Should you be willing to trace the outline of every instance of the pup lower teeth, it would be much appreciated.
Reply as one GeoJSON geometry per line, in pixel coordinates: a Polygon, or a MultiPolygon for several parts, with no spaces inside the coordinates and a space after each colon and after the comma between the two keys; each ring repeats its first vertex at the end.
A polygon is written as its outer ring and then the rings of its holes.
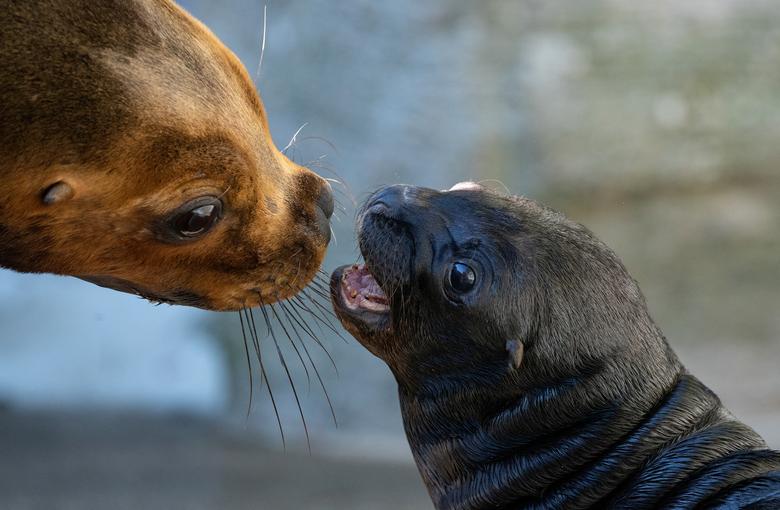
{"type": "Polygon", "coordinates": [[[351,293],[351,297],[354,298],[356,297],[358,293],[356,293],[358,292],[353,290],[351,293]]]}

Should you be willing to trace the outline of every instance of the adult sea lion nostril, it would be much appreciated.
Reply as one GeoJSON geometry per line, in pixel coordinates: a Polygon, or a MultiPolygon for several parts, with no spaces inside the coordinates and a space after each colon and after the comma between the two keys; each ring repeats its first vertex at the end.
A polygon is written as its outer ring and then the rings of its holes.
{"type": "Polygon", "coordinates": [[[321,190],[317,200],[317,205],[328,219],[333,215],[335,205],[333,193],[331,186],[327,181],[322,181],[321,190]]]}

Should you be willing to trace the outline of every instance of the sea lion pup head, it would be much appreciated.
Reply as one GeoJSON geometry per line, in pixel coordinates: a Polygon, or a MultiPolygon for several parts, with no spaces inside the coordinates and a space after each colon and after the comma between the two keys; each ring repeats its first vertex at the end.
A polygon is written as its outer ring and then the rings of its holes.
{"type": "Polygon", "coordinates": [[[437,392],[451,383],[473,385],[494,384],[508,376],[520,384],[536,385],[596,369],[608,360],[638,356],[648,360],[666,359],[664,344],[658,341],[660,334],[649,316],[640,290],[614,253],[582,226],[527,198],[503,196],[476,186],[457,185],[446,192],[408,186],[393,186],[379,190],[367,201],[359,218],[359,243],[366,265],[338,268],[332,278],[332,297],[340,320],[365,347],[388,363],[403,390],[437,392]]]}
{"type": "Polygon", "coordinates": [[[675,381],[682,369],[649,316],[641,292],[614,253],[586,229],[530,199],[500,195],[473,185],[460,185],[444,192],[409,186],[393,186],[379,190],[368,199],[359,216],[359,243],[366,265],[339,267],[331,278],[331,296],[340,322],[368,349],[387,363],[397,380],[404,427],[418,467],[437,508],[515,508],[518,501],[535,501],[552,483],[572,473],[630,431],[675,381]],[[531,457],[515,457],[519,450],[531,457]]]}
{"type": "Polygon", "coordinates": [[[724,490],[723,482],[742,489],[744,480],[777,470],[780,456],[770,452],[757,434],[733,418],[710,390],[685,371],[647,313],[643,296],[615,254],[585,228],[528,199],[502,196],[468,183],[444,192],[408,186],[385,187],[369,198],[359,217],[359,243],[366,265],[339,267],[331,278],[331,294],[339,319],[361,343],[387,363],[398,381],[401,413],[412,452],[436,508],[443,510],[481,510],[501,508],[630,508],[690,507],[724,490]]]}
{"type": "Polygon", "coordinates": [[[329,240],[333,198],[328,182],[284,156],[272,142],[265,111],[251,79],[238,59],[204,26],[172,2],[164,0],[32,0],[4,5],[1,14],[0,98],[2,102],[0,136],[0,265],[21,271],[70,275],[154,300],[218,310],[231,310],[275,301],[296,293],[316,275],[329,240]]]}

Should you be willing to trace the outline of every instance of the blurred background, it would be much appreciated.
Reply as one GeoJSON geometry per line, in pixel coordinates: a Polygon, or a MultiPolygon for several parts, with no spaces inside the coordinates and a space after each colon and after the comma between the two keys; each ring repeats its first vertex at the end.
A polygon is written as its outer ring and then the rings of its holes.
{"type": "MultiPolygon", "coordinates": [[[[268,0],[266,52],[258,82],[277,146],[284,147],[303,125],[289,155],[327,177],[343,179],[348,185],[325,270],[356,260],[353,206],[379,185],[403,181],[442,189],[466,178],[540,199],[587,225],[614,248],[643,287],[652,312],[685,364],[720,395],[730,409],[780,448],[780,46],[780,4],[770,0],[704,0],[640,2],[628,0],[439,2],[351,0],[268,0]]],[[[287,352],[310,434],[310,454],[293,395],[280,364],[266,359],[286,438],[285,452],[266,390],[257,386],[248,418],[249,383],[237,315],[158,306],[72,279],[0,272],[0,507],[5,509],[104,508],[431,509],[403,436],[394,384],[389,371],[345,334],[346,342],[325,329],[320,337],[337,363],[338,374],[322,350],[311,348],[340,424],[335,428],[325,397],[313,374],[309,384],[294,353],[287,352]]],[[[259,62],[263,3],[256,0],[185,0],[180,3],[214,30],[254,74],[259,62]]]]}

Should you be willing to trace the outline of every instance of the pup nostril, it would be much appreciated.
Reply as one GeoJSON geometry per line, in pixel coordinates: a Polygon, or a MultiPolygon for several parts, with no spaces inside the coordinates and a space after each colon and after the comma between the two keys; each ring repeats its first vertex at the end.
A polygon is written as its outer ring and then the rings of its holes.
{"type": "Polygon", "coordinates": [[[386,218],[386,217],[389,212],[389,207],[383,202],[376,202],[370,206],[367,212],[378,216],[382,219],[386,218]]]}
{"type": "Polygon", "coordinates": [[[368,209],[370,210],[375,206],[381,204],[385,206],[387,211],[386,215],[393,218],[397,212],[408,206],[413,206],[419,203],[419,188],[413,186],[403,185],[392,185],[380,189],[375,192],[369,200],[369,205],[368,209]]]}
{"type": "Polygon", "coordinates": [[[317,199],[317,206],[320,208],[327,218],[331,217],[334,211],[334,202],[333,193],[330,185],[327,181],[323,181],[323,183],[320,189],[320,193],[317,199]]]}

